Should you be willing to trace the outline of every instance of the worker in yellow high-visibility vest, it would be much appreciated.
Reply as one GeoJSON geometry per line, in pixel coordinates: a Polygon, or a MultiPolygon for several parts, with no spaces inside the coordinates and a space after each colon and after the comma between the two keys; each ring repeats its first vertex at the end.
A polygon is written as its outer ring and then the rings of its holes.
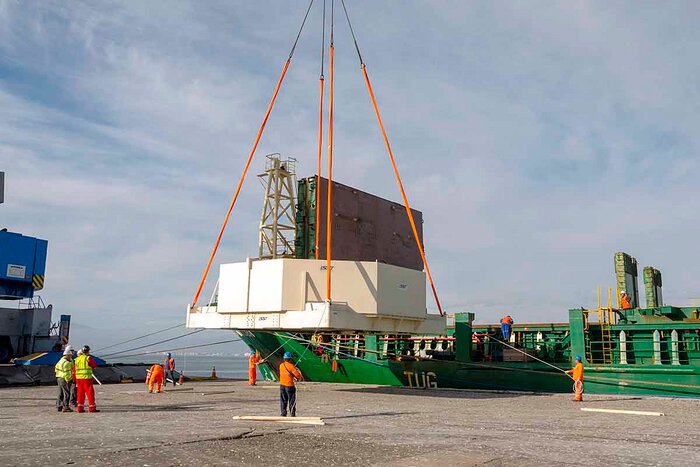
{"type": "Polygon", "coordinates": [[[72,412],[69,406],[71,397],[70,390],[70,385],[73,378],[72,374],[74,363],[72,359],[71,349],[67,348],[55,366],[55,373],[59,392],[58,390],[57,408],[59,412],[72,412]]]}
{"type": "Polygon", "coordinates": [[[80,413],[84,412],[84,402],[87,397],[88,409],[89,412],[100,412],[96,408],[94,387],[93,386],[93,369],[97,367],[96,362],[89,356],[90,347],[86,345],[82,349],[83,353],[75,359],[75,373],[77,393],[77,411],[80,413]]]}

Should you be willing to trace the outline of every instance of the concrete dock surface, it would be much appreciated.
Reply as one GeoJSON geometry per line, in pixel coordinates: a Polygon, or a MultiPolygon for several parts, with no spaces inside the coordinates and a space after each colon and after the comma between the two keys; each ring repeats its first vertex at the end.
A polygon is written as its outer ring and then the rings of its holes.
{"type": "Polygon", "coordinates": [[[147,393],[143,384],[106,385],[97,387],[98,414],[58,413],[55,408],[56,387],[0,388],[0,430],[2,441],[0,465],[127,465],[150,466],[189,465],[321,465],[325,466],[366,465],[424,466],[436,464],[461,465],[700,465],[700,400],[587,395],[582,403],[572,402],[572,395],[549,395],[446,390],[423,390],[355,385],[303,383],[298,390],[298,416],[322,416],[326,426],[312,426],[233,420],[234,415],[278,415],[279,386],[264,382],[252,388],[244,381],[191,382],[156,395],[147,393]],[[665,417],[584,412],[581,407],[663,412],[665,417]]]}

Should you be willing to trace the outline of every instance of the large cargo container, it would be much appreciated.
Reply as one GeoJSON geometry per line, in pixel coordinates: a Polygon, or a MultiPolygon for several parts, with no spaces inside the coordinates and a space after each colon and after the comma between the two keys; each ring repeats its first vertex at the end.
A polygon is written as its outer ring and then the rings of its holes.
{"type": "MultiPolygon", "coordinates": [[[[423,271],[423,265],[404,206],[357,189],[334,181],[332,194],[333,216],[332,249],[332,260],[377,261],[388,264],[423,271]]],[[[321,177],[320,190],[320,226],[316,226],[316,176],[299,180],[295,244],[296,258],[315,259],[315,236],[319,234],[319,259],[326,259],[326,247],[327,179],[321,177]]],[[[421,244],[423,244],[422,213],[414,209],[412,211],[421,244]]]]}

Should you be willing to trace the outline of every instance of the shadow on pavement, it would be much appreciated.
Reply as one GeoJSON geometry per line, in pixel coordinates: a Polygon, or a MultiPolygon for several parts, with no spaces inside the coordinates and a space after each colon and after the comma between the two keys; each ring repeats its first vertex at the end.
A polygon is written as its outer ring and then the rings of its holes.
{"type": "Polygon", "coordinates": [[[452,389],[421,389],[401,387],[381,386],[379,387],[372,387],[337,389],[337,391],[370,394],[377,394],[403,396],[409,396],[432,397],[460,399],[505,399],[533,395],[533,393],[522,393],[499,391],[488,391],[452,389]]]}
{"type": "Polygon", "coordinates": [[[323,417],[324,420],[341,419],[359,418],[372,417],[385,417],[403,415],[407,415],[416,414],[420,412],[382,412],[380,413],[375,413],[359,414],[339,416],[323,417]]]}

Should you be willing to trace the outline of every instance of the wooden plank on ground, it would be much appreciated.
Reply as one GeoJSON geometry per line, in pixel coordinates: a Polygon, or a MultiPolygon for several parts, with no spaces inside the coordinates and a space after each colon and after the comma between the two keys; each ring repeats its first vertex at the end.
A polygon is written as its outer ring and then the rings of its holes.
{"type": "Polygon", "coordinates": [[[266,421],[275,422],[296,424],[313,425],[325,425],[325,422],[319,417],[292,417],[270,416],[233,416],[233,420],[260,421],[266,421]]]}
{"type": "Polygon", "coordinates": [[[581,408],[581,411],[594,412],[608,413],[621,414],[640,415],[651,416],[664,416],[664,413],[659,412],[641,411],[628,410],[614,409],[592,408],[581,408]]]}

